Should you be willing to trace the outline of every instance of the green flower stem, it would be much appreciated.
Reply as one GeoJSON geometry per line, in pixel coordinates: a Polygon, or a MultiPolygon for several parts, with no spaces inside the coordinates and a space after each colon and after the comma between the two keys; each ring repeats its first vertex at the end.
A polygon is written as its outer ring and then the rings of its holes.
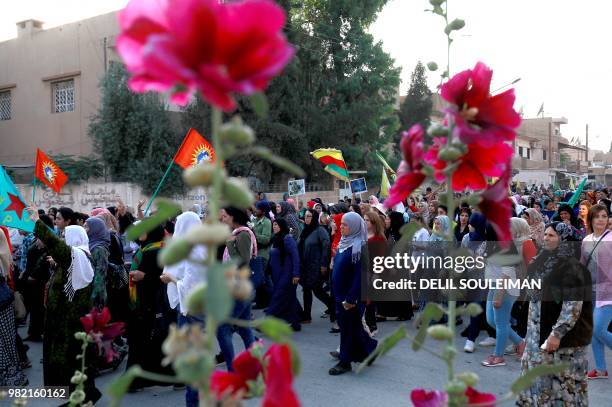
{"type": "MultiPolygon", "coordinates": [[[[451,41],[450,34],[451,33],[447,34],[447,70],[446,70],[448,78],[450,78],[450,53],[451,41]]],[[[448,0],[445,3],[445,10],[444,14],[445,22],[445,27],[449,26],[448,25],[448,0]]]]}
{"type": "MultiPolygon", "coordinates": [[[[215,153],[215,168],[212,189],[208,199],[208,220],[213,224],[218,222],[218,215],[220,208],[220,199],[222,192],[222,173],[223,149],[221,142],[219,131],[222,124],[222,111],[215,107],[212,107],[211,124],[212,142],[215,153]]],[[[205,344],[206,349],[210,355],[214,355],[214,341],[218,324],[216,320],[210,315],[206,319],[206,332],[207,332],[205,344]]],[[[199,389],[203,406],[210,406],[214,405],[214,401],[211,396],[209,390],[209,384],[207,380],[199,389]]],[[[216,257],[217,245],[210,245],[208,248],[208,254],[207,263],[211,267],[216,263],[216,257]]]]}
{"type": "MultiPolygon", "coordinates": [[[[81,373],[85,375],[85,368],[86,370],[85,364],[86,352],[88,344],[88,336],[84,336],[86,337],[81,341],[83,342],[81,346],[82,350],[82,352],[80,356],[81,362],[81,373]]],[[[74,391],[79,390],[83,391],[84,387],[84,381],[80,381],[76,386],[74,391]]],[[[70,401],[68,406],[73,407],[77,405],[77,404],[70,401]]]]}
{"type": "Polygon", "coordinates": [[[138,373],[138,377],[154,381],[162,382],[180,384],[184,384],[176,376],[172,376],[164,375],[147,371],[141,369],[138,373]]]}

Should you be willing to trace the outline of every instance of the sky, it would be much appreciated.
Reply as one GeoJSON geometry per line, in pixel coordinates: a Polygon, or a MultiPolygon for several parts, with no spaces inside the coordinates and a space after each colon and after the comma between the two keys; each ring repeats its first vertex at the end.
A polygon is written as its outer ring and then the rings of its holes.
{"type": "MultiPolygon", "coordinates": [[[[450,62],[451,74],[473,67],[480,60],[494,70],[492,90],[505,86],[516,79],[521,78],[514,86],[517,97],[515,110],[523,109],[525,118],[534,117],[543,103],[545,116],[566,117],[569,123],[562,127],[562,134],[567,138],[580,137],[583,144],[585,140],[585,125],[589,123],[589,148],[609,151],[612,140],[612,130],[608,123],[610,101],[606,95],[612,95],[612,53],[610,47],[612,36],[609,20],[612,10],[612,2],[605,0],[449,0],[449,18],[463,18],[466,22],[465,28],[455,33],[455,40],[452,45],[450,62]]],[[[430,6],[428,0],[390,0],[369,30],[402,69],[401,95],[406,93],[412,71],[418,60],[425,62],[434,61],[441,67],[446,66],[446,41],[443,18],[423,11],[430,6]]],[[[0,18],[0,42],[16,36],[16,22],[31,18],[42,20],[48,28],[120,9],[127,4],[127,0],[22,0],[4,5],[0,18]]],[[[439,83],[439,72],[428,73],[430,88],[434,89],[439,83]]]]}

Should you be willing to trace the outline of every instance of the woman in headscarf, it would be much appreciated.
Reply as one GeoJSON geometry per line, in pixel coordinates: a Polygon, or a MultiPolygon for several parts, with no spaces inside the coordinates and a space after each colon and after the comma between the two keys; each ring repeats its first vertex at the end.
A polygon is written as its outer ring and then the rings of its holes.
{"type": "MultiPolygon", "coordinates": [[[[89,313],[92,307],[91,295],[94,272],[90,259],[89,242],[86,231],[82,227],[74,225],[64,226],[64,242],[44,223],[40,220],[36,208],[29,208],[30,217],[36,222],[34,232],[38,239],[46,246],[49,255],[48,260],[52,273],[49,280],[47,296],[45,322],[43,341],[43,374],[45,386],[68,386],[72,390],[76,386],[70,381],[76,370],[81,370],[81,361],[76,359],[76,355],[81,353],[81,342],[75,338],[74,334],[84,330],[79,319],[89,313]]],[[[85,402],[90,401],[95,404],[102,394],[95,388],[92,358],[87,358],[88,368],[86,372],[88,378],[85,384],[85,402]]]]}
{"type": "MultiPolygon", "coordinates": [[[[206,267],[202,264],[206,259],[206,247],[201,245],[196,245],[192,250],[188,258],[174,265],[165,267],[160,279],[165,284],[167,284],[167,295],[170,307],[174,309],[178,309],[178,326],[181,327],[187,325],[199,325],[204,328],[204,315],[193,315],[188,313],[187,304],[187,298],[195,286],[206,281],[206,267]]],[[[177,217],[173,237],[177,238],[183,236],[193,228],[202,224],[200,217],[194,212],[189,211],[183,213],[177,217]]],[[[198,390],[187,386],[185,397],[187,406],[198,406],[198,390]]]]}
{"type": "Polygon", "coordinates": [[[349,212],[342,217],[341,228],[342,237],[334,260],[333,283],[338,323],[340,330],[340,352],[332,352],[332,356],[337,357],[340,361],[328,371],[330,375],[339,375],[351,371],[351,362],[362,362],[369,354],[375,350],[377,343],[364,329],[362,322],[365,306],[360,300],[362,263],[367,261],[367,228],[363,219],[355,213],[349,212]],[[366,257],[361,259],[363,253],[366,257]]]}
{"type": "MultiPolygon", "coordinates": [[[[221,216],[223,223],[227,224],[232,230],[232,235],[226,242],[226,248],[223,254],[223,263],[232,261],[240,267],[250,265],[250,260],[257,256],[257,245],[256,238],[252,231],[247,227],[248,218],[246,212],[240,209],[233,207],[226,207],[221,210],[221,216]]],[[[250,327],[236,327],[228,323],[224,323],[219,326],[216,334],[223,359],[225,360],[228,371],[233,371],[234,349],[232,338],[234,332],[237,332],[243,342],[245,349],[248,349],[255,341],[253,333],[250,327]]],[[[235,300],[231,316],[232,318],[247,321],[251,320],[251,301],[241,301],[235,300]]]]}
{"type": "Polygon", "coordinates": [[[525,338],[526,348],[521,361],[523,374],[539,365],[567,363],[568,367],[563,372],[538,377],[531,386],[519,394],[517,402],[518,406],[556,406],[561,405],[588,406],[587,379],[588,360],[585,347],[591,342],[592,328],[591,278],[589,272],[576,258],[578,236],[572,227],[562,222],[554,222],[546,226],[543,249],[534,259],[528,269],[528,278],[533,279],[540,279],[542,290],[533,289],[528,291],[530,301],[527,334],[525,338]]]}
{"type": "Polygon", "coordinates": [[[444,215],[439,215],[435,217],[433,227],[432,233],[430,237],[430,242],[438,242],[447,241],[450,229],[450,221],[448,216],[444,215]]]}
{"type": "MultiPolygon", "coordinates": [[[[487,222],[485,216],[478,212],[474,212],[470,216],[468,223],[469,233],[464,236],[460,245],[466,248],[472,252],[473,256],[484,256],[487,246],[486,240],[487,222]]],[[[478,344],[482,345],[489,345],[495,342],[495,329],[487,324],[486,319],[486,314],[483,312],[478,315],[470,317],[470,321],[468,327],[460,334],[467,338],[464,347],[464,351],[468,353],[473,353],[475,349],[475,343],[481,331],[486,330],[489,336],[478,344]]],[[[474,278],[482,278],[484,269],[473,270],[466,270],[466,277],[473,275],[474,278]]],[[[481,300],[480,304],[484,310],[486,307],[486,302],[481,300]]]]}
{"type": "Polygon", "coordinates": [[[290,229],[290,233],[297,242],[299,239],[301,232],[301,228],[300,223],[296,215],[295,209],[292,205],[285,201],[280,201],[282,202],[277,203],[277,218],[281,218],[286,220],[288,225],[290,229]]]}
{"type": "Polygon", "coordinates": [[[266,201],[258,201],[255,205],[254,216],[255,214],[253,232],[256,238],[258,255],[261,259],[262,277],[259,287],[255,287],[256,291],[255,301],[257,308],[265,308],[269,303],[272,290],[272,285],[268,271],[269,254],[272,236],[272,223],[270,217],[270,204],[266,201]]]}
{"type": "Polygon", "coordinates": [[[322,226],[320,226],[316,217],[317,213],[313,209],[308,209],[305,213],[304,217],[305,227],[301,234],[298,249],[300,256],[301,269],[300,278],[300,283],[303,288],[303,308],[302,323],[312,323],[311,308],[312,310],[313,293],[328,309],[332,298],[327,294],[323,288],[323,282],[327,274],[330,258],[330,242],[329,235],[322,226]]]}
{"type": "Polygon", "coordinates": [[[544,236],[544,232],[545,226],[544,221],[541,213],[537,209],[533,208],[529,208],[523,213],[523,217],[529,225],[530,233],[530,237],[538,247],[542,244],[544,236]]]}
{"type": "MultiPolygon", "coordinates": [[[[135,254],[130,273],[130,314],[128,319],[127,332],[129,349],[127,365],[127,369],[134,365],[139,365],[146,371],[164,374],[173,374],[171,367],[162,367],[161,363],[164,356],[162,350],[162,344],[168,333],[170,324],[176,320],[176,313],[170,308],[166,287],[160,279],[163,270],[158,264],[157,260],[158,254],[163,246],[164,232],[163,226],[158,225],[154,229],[138,238],[139,249],[135,254]]],[[[166,386],[172,384],[154,381],[147,379],[137,378],[131,384],[130,391],[137,391],[145,387],[159,385],[166,386]]]]}
{"type": "Polygon", "coordinates": [[[102,209],[96,217],[103,220],[109,232],[110,239],[109,254],[108,261],[109,265],[107,279],[107,289],[108,307],[114,321],[127,321],[129,306],[129,277],[125,265],[123,244],[118,233],[119,227],[117,219],[105,208],[100,208],[102,209]]]}
{"type": "Polygon", "coordinates": [[[23,373],[16,343],[17,334],[14,314],[13,295],[11,288],[7,284],[11,267],[12,260],[9,240],[5,234],[3,229],[0,233],[0,291],[3,295],[0,295],[0,386],[26,386],[28,382],[27,376],[23,373]]]}
{"type": "Polygon", "coordinates": [[[110,234],[106,227],[105,223],[100,219],[95,217],[91,217],[86,220],[86,229],[89,240],[89,245],[94,273],[92,299],[93,304],[101,309],[107,304],[107,296],[106,281],[109,259],[110,234]]]}
{"type": "Polygon", "coordinates": [[[273,285],[272,297],[265,314],[284,320],[291,325],[294,331],[298,331],[301,329],[299,312],[300,306],[296,296],[296,291],[297,285],[300,279],[300,267],[299,254],[297,248],[297,244],[289,232],[289,228],[287,222],[283,219],[276,219],[273,223],[273,233],[270,254],[270,263],[273,285]]]}

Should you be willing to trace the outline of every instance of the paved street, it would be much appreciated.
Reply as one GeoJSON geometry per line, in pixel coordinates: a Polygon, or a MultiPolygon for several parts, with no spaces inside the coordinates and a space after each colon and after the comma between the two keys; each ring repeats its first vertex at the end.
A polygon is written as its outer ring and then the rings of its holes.
{"type": "MultiPolygon", "coordinates": [[[[313,306],[313,324],[304,326],[302,331],[294,335],[302,360],[302,371],[296,382],[295,387],[304,406],[352,406],[410,406],[410,390],[417,387],[442,388],[446,375],[446,369],[442,362],[425,352],[413,352],[408,341],[403,342],[391,352],[359,375],[352,373],[334,377],[328,375],[327,370],[335,364],[328,353],[339,345],[339,334],[329,334],[329,319],[318,318],[324,308],[315,298],[313,306]]],[[[492,348],[477,348],[474,354],[467,354],[460,350],[457,356],[457,371],[470,370],[479,374],[481,381],[477,389],[500,395],[506,392],[512,382],[520,373],[520,363],[514,356],[507,357],[508,365],[504,367],[488,368],[481,366],[480,362],[489,354],[492,348]]],[[[153,387],[138,393],[125,395],[122,405],[155,407],[183,405],[184,391],[174,391],[170,388],[153,387]]],[[[612,383],[608,380],[589,381],[589,395],[590,405],[595,407],[612,406],[612,383]]],[[[29,354],[34,366],[28,370],[30,386],[40,386],[42,381],[42,365],[38,363],[42,356],[42,344],[29,342],[31,348],[29,354]]],[[[124,370],[124,364],[117,372],[106,374],[96,379],[97,386],[102,390],[124,370]]],[[[389,334],[398,326],[399,322],[379,322],[379,338],[389,334]]],[[[59,403],[37,401],[27,404],[34,406],[58,405],[59,403]]],[[[608,366],[612,366],[612,352],[606,351],[608,366]]],[[[109,406],[109,399],[105,397],[96,405],[109,406]]],[[[248,401],[247,406],[256,406],[260,404],[260,399],[248,401]]],[[[456,340],[457,348],[462,349],[464,342],[463,337],[456,340]]],[[[241,350],[242,346],[235,334],[235,345],[237,350],[241,350]]],[[[411,335],[416,332],[410,320],[408,325],[411,335]]],[[[436,342],[429,340],[428,345],[435,348],[436,342]]],[[[592,355],[589,349],[590,369],[592,365],[592,355]]]]}

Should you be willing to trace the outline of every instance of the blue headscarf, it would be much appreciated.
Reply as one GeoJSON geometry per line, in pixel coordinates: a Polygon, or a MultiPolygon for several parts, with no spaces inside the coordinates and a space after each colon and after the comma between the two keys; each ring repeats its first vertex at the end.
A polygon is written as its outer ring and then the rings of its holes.
{"type": "Polygon", "coordinates": [[[487,222],[485,216],[478,212],[473,212],[469,219],[468,224],[472,226],[475,230],[469,232],[469,237],[468,248],[474,251],[480,246],[481,242],[486,241],[486,228],[487,222]]]}
{"type": "Polygon", "coordinates": [[[338,248],[339,253],[341,253],[350,247],[352,248],[352,262],[355,263],[360,260],[362,246],[368,241],[367,232],[367,228],[364,219],[355,212],[349,212],[343,215],[342,219],[347,225],[349,229],[349,235],[342,235],[338,248]]]}
{"type": "Polygon", "coordinates": [[[105,222],[102,219],[94,217],[90,217],[85,221],[88,227],[87,234],[89,241],[89,248],[91,253],[95,247],[103,246],[109,249],[110,245],[110,233],[106,226],[105,222]]]}

